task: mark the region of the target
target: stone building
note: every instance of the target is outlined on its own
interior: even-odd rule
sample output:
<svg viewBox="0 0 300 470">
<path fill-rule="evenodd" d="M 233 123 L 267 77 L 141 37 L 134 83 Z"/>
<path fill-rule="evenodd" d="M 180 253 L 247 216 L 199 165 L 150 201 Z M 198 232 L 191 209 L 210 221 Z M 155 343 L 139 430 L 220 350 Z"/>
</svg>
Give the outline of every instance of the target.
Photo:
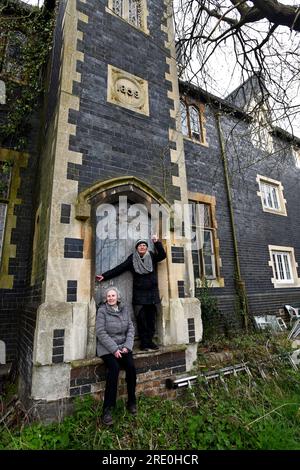
<svg viewBox="0 0 300 470">
<path fill-rule="evenodd" d="M 30 145 L 26 153 L 4 148 L 0 149 L 0 160 L 13 162 L 7 194 L 1 201 L 1 269 L 0 273 L 2 361 L 14 361 L 18 366 L 21 396 L 52 415 L 61 413 L 61 406 L 77 395 L 102 392 L 104 373 L 101 361 L 95 357 L 95 329 L 96 305 L 101 295 L 101 287 L 95 284 L 95 276 L 124 260 L 133 249 L 134 241 L 141 234 L 160 233 L 168 258 L 159 265 L 158 271 L 162 303 L 157 328 L 160 351 L 151 353 L 140 352 L 137 343 L 135 355 L 138 373 L 138 390 L 150 394 L 172 395 L 165 388 L 165 378 L 190 370 L 197 356 L 197 346 L 202 337 L 201 305 L 198 299 L 205 277 L 212 293 L 217 298 L 223 324 L 234 329 L 242 328 L 242 313 L 278 313 L 285 303 L 300 304 L 300 284 L 297 261 L 300 257 L 298 199 L 300 192 L 299 141 L 279 129 L 258 130 L 247 114 L 247 87 L 241 87 L 224 101 L 194 86 L 178 81 L 170 1 L 164 0 L 60 0 L 57 6 L 52 56 L 49 62 L 43 120 L 33 119 Z M 112 281 L 130 304 L 131 276 L 126 273 Z"/>
</svg>

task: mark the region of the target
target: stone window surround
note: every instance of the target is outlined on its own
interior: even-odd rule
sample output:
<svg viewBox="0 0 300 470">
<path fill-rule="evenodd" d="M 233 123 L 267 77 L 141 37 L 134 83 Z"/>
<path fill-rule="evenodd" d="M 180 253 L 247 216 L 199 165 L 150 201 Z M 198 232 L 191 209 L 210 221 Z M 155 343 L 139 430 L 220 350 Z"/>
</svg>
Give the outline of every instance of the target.
<svg viewBox="0 0 300 470">
<path fill-rule="evenodd" d="M 189 135 L 182 134 L 185 139 L 197 144 L 208 147 L 208 144 L 206 139 L 206 135 L 205 122 L 206 122 L 205 115 L 205 104 L 196 99 L 186 95 L 182 95 L 179 101 L 185 105 L 188 130 Z M 200 140 L 191 137 L 191 133 L 189 113 L 189 107 L 192 106 L 198 108 L 199 116 L 200 131 L 201 133 Z"/>
<path fill-rule="evenodd" d="M 15 205 L 23 203 L 21 199 L 17 197 L 18 190 L 21 182 L 20 175 L 20 168 L 24 168 L 27 167 L 29 155 L 26 153 L 16 151 L 8 149 L 0 149 L 0 161 L 9 161 L 13 162 L 11 178 L 10 194 L 8 204 L 4 237 L 3 246 L 3 254 L 0 267 L 0 288 L 11 289 L 13 288 L 13 284 L 14 276 L 9 274 L 9 260 L 16 257 L 16 245 L 11 243 L 12 230 L 16 227 L 17 218 L 14 214 Z"/>
<path fill-rule="evenodd" d="M 283 216 L 287 216 L 286 203 L 286 199 L 284 199 L 283 192 L 284 188 L 281 182 L 258 174 L 256 178 L 259 187 L 259 191 L 257 191 L 257 196 L 259 196 L 261 200 L 262 206 L 263 211 L 266 212 L 274 214 Z M 262 182 L 270 185 L 276 187 L 276 188 L 278 192 L 278 200 L 280 208 L 278 210 L 276 209 L 266 207 L 263 203 L 263 195 L 261 189 L 261 184 Z"/>
<path fill-rule="evenodd" d="M 106 8 L 106 12 L 115 16 L 119 18 L 125 22 L 139 31 L 141 31 L 147 35 L 151 34 L 147 26 L 147 18 L 149 14 L 147 7 L 147 0 L 140 0 L 141 6 L 141 28 L 138 27 L 131 23 L 130 23 L 124 18 L 115 13 L 113 9 L 113 0 L 108 0 L 108 5 Z"/>
<path fill-rule="evenodd" d="M 268 263 L 269 267 L 271 267 L 273 272 L 273 277 L 271 278 L 271 282 L 275 288 L 289 288 L 300 287 L 300 279 L 297 272 L 298 264 L 295 258 L 294 247 L 279 246 L 273 245 L 268 245 L 270 259 Z M 289 256 L 290 263 L 292 272 L 293 282 L 286 282 L 278 281 L 275 276 L 275 269 L 273 261 L 273 252 L 286 252 Z"/>
<path fill-rule="evenodd" d="M 222 265 L 222 260 L 220 256 L 220 243 L 217 237 L 217 230 L 218 226 L 216 218 L 216 197 L 201 193 L 188 191 L 188 199 L 196 202 L 203 203 L 210 205 L 211 210 L 211 214 L 213 234 L 214 249 L 215 255 L 215 259 L 216 267 L 215 265 L 216 273 L 216 279 L 211 279 L 208 281 L 209 287 L 224 287 L 225 285 L 224 278 L 221 277 L 220 272 Z"/>
</svg>

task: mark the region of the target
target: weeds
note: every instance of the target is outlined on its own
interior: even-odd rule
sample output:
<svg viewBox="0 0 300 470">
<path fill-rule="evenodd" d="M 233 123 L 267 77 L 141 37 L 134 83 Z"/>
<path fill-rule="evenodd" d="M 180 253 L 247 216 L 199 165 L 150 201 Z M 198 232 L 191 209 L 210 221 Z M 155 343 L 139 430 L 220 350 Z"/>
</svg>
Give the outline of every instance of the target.
<svg viewBox="0 0 300 470">
<path fill-rule="evenodd" d="M 76 399 L 74 414 L 64 419 L 62 423 L 45 426 L 39 422 L 19 428 L 0 430 L 0 449 L 41 449 L 124 450 L 134 449 L 159 450 L 193 449 L 224 450 L 300 450 L 300 371 L 292 369 L 288 363 L 280 361 L 277 355 L 285 349 L 281 340 L 260 336 L 256 339 L 247 337 L 239 338 L 229 344 L 233 351 L 237 348 L 243 354 L 245 359 L 253 361 L 253 365 L 259 361 L 264 362 L 265 380 L 258 371 L 251 377 L 242 372 L 236 375 L 225 378 L 223 384 L 219 379 L 211 380 L 207 383 L 201 378 L 191 389 L 186 389 L 177 400 L 163 400 L 159 397 L 152 398 L 138 397 L 138 414 L 136 418 L 129 415 L 123 401 L 118 401 L 114 416 L 115 425 L 108 429 L 101 423 L 101 404 L 90 396 Z"/>
</svg>

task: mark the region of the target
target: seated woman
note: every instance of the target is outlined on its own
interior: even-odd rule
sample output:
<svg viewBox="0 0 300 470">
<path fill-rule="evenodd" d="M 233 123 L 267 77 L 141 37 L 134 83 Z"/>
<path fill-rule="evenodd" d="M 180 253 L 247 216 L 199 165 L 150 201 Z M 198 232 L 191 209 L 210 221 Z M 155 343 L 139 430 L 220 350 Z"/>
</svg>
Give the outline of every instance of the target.
<svg viewBox="0 0 300 470">
<path fill-rule="evenodd" d="M 106 384 L 103 407 L 102 422 L 107 425 L 113 425 L 112 410 L 116 404 L 118 380 L 120 368 L 124 368 L 126 373 L 126 377 L 128 397 L 127 407 L 130 413 L 134 415 L 137 414 L 135 388 L 136 390 L 136 371 L 133 359 L 132 352 L 134 340 L 134 327 L 129 314 L 127 307 L 120 302 L 120 295 L 118 289 L 113 286 L 106 290 L 105 303 L 98 308 L 96 324 L 97 346 L 97 355 L 102 358 L 107 369 Z"/>
</svg>

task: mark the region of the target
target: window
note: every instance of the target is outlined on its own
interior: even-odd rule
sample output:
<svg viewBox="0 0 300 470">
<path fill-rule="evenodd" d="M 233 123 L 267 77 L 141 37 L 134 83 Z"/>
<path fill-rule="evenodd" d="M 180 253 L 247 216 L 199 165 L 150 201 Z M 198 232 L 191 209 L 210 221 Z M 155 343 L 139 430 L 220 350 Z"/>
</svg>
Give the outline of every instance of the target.
<svg viewBox="0 0 300 470">
<path fill-rule="evenodd" d="M 271 134 L 272 128 L 270 125 L 270 112 L 265 104 L 258 104 L 257 100 L 251 100 L 249 107 L 249 111 L 251 110 L 252 114 L 254 118 L 250 126 L 250 131 L 251 141 L 254 147 L 266 152 L 270 153 L 274 153 L 274 147 L 273 138 Z"/>
<path fill-rule="evenodd" d="M 275 277 L 276 281 L 281 282 L 293 282 L 292 275 L 291 267 L 290 254 L 286 252 L 274 252 L 272 253 L 273 259 L 273 261 Z"/>
<path fill-rule="evenodd" d="M 294 157 L 295 163 L 296 168 L 299 168 L 300 170 L 300 152 L 299 148 L 293 148 L 292 152 Z"/>
<path fill-rule="evenodd" d="M 192 103 L 191 104 L 184 100 L 181 100 L 180 104 L 181 110 L 181 118 L 182 134 L 194 140 L 202 143 L 206 143 L 205 140 L 205 134 L 203 126 L 203 120 L 202 112 L 199 105 Z"/>
<path fill-rule="evenodd" d="M 264 207 L 272 209 L 279 210 L 279 200 L 278 187 L 274 185 L 269 184 L 265 182 L 261 182 L 260 186 L 261 190 L 263 203 Z"/>
<path fill-rule="evenodd" d="M 108 11 L 112 12 L 121 17 L 126 21 L 135 27 L 142 30 L 147 33 L 149 33 L 147 29 L 146 22 L 146 18 L 147 14 L 146 9 L 146 4 L 145 0 L 109 0 Z"/>
<path fill-rule="evenodd" d="M 4 242 L 5 226 L 6 223 L 7 209 L 9 201 L 10 186 L 11 180 L 11 169 L 12 167 L 10 162 L 5 162 L 1 161 L 0 164 L 0 260 L 1 262 Z"/>
<path fill-rule="evenodd" d="M 25 44 L 26 46 L 27 38 L 23 33 L 19 31 L 12 31 L 8 32 L 0 32 L 0 74 L 5 77 L 9 78 L 11 80 L 19 82 L 24 82 L 25 78 L 23 58 L 22 51 Z"/>
<path fill-rule="evenodd" d="M 273 276 L 272 280 L 271 280 L 275 287 L 299 287 L 300 281 L 298 278 L 297 269 L 298 265 L 295 260 L 294 249 L 290 247 L 274 246 L 269 246 L 270 258 L 269 264 L 273 270 Z"/>
<path fill-rule="evenodd" d="M 282 184 L 278 181 L 265 177 L 258 175 L 257 180 L 260 190 L 257 195 L 261 197 L 262 205 L 264 211 L 269 212 L 280 215 L 287 215 L 285 203 L 287 203 L 283 196 L 283 188 Z"/>
<path fill-rule="evenodd" d="M 199 287 L 203 279 L 216 279 L 216 267 L 215 244 L 215 231 L 213 227 L 211 207 L 210 204 L 202 203 L 197 201 L 189 200 L 190 219 L 192 243 L 192 256 L 194 273 L 196 288 Z"/>
</svg>

